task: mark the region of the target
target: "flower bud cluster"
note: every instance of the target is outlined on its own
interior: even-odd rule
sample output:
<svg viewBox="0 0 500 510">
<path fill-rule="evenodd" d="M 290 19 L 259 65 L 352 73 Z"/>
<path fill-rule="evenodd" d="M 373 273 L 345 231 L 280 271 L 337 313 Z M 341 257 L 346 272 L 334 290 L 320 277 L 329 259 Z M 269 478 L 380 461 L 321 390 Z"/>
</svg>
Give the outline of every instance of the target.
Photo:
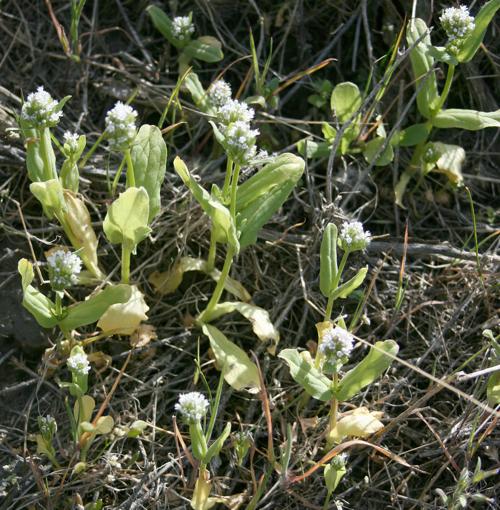
<svg viewBox="0 0 500 510">
<path fill-rule="evenodd" d="M 36 91 L 29 94 L 26 101 L 22 106 L 21 115 L 21 119 L 26 122 L 29 126 L 34 128 L 51 127 L 56 125 L 59 121 L 63 114 L 59 106 L 59 102 L 53 99 L 51 95 L 46 91 L 45 91 L 43 86 L 39 86 Z"/>
<path fill-rule="evenodd" d="M 77 349 L 67 360 L 67 365 L 70 371 L 74 373 L 79 376 L 86 375 L 90 372 L 90 365 L 87 356 L 83 350 L 84 349 Z"/>
<path fill-rule="evenodd" d="M 69 153 L 75 153 L 78 151 L 79 145 L 79 136 L 77 133 L 73 133 L 69 131 L 66 131 L 63 136 L 64 141 L 64 145 L 67 149 Z"/>
<path fill-rule="evenodd" d="M 448 39 L 447 48 L 456 53 L 460 48 L 462 43 L 466 37 L 468 37 L 475 27 L 474 17 L 470 16 L 468 8 L 462 4 L 460 7 L 450 7 L 445 9 L 440 17 L 441 24 L 447 35 Z"/>
<path fill-rule="evenodd" d="M 80 257 L 74 253 L 62 250 L 56 250 L 50 254 L 47 258 L 50 282 L 53 289 L 60 291 L 78 283 L 78 275 L 80 274 L 82 265 Z"/>
<path fill-rule="evenodd" d="M 137 111 L 130 106 L 118 101 L 112 109 L 107 112 L 105 120 L 106 126 L 105 133 L 112 148 L 116 150 L 124 150 L 128 148 L 133 141 L 137 133 L 136 123 L 137 115 Z"/>
<path fill-rule="evenodd" d="M 192 392 L 179 395 L 178 403 L 175 404 L 175 410 L 181 414 L 189 423 L 199 422 L 206 414 L 209 406 L 209 403 L 205 396 L 198 392 Z"/>
<path fill-rule="evenodd" d="M 172 30 L 173 34 L 178 40 L 183 41 L 188 40 L 194 32 L 195 28 L 193 24 L 190 16 L 178 16 L 173 19 L 172 24 Z"/>
<path fill-rule="evenodd" d="M 361 222 L 357 221 L 347 221 L 342 224 L 339 235 L 339 246 L 345 251 L 351 252 L 365 249 L 371 241 L 371 235 L 369 231 L 365 231 Z"/>
<path fill-rule="evenodd" d="M 230 101 L 231 101 L 231 95 L 232 93 L 230 85 L 223 79 L 219 79 L 212 84 L 208 90 L 207 95 L 210 102 L 217 110 L 222 107 Z"/>
<path fill-rule="evenodd" d="M 329 365 L 333 367 L 336 372 L 339 369 L 341 365 L 345 364 L 348 360 L 354 345 L 354 336 L 346 330 L 338 326 L 334 328 L 332 327 L 324 331 L 321 340 L 319 348 L 320 353 L 325 357 L 325 362 Z"/>
</svg>

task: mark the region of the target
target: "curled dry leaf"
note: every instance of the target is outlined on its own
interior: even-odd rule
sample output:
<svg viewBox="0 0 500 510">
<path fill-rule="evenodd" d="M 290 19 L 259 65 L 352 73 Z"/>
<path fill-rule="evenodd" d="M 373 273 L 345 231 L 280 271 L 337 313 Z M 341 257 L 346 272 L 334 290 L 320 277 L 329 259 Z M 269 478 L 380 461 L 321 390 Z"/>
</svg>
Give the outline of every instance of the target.
<svg viewBox="0 0 500 510">
<path fill-rule="evenodd" d="M 155 327 L 151 325 L 147 324 L 141 324 L 138 328 L 130 337 L 130 343 L 131 347 L 136 348 L 140 348 L 146 346 L 150 341 L 158 338 Z"/>
<path fill-rule="evenodd" d="M 327 440 L 329 444 L 337 444 L 347 437 L 367 438 L 384 427 L 380 419 L 383 414 L 382 412 L 370 411 L 365 407 L 361 407 L 344 414 L 335 427 L 328 432 Z"/>
<path fill-rule="evenodd" d="M 101 351 L 96 351 L 98 352 L 93 352 L 87 355 L 88 360 L 93 364 L 99 373 L 103 371 L 107 368 L 112 365 L 112 356 L 108 355 Z"/>
</svg>

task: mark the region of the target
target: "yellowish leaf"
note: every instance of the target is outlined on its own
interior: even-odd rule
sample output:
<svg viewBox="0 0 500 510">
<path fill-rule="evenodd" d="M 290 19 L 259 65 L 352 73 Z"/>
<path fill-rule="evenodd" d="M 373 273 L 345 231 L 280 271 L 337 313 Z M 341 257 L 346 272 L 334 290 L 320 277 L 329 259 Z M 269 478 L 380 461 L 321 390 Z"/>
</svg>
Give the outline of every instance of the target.
<svg viewBox="0 0 500 510">
<path fill-rule="evenodd" d="M 327 438 L 328 444 L 339 443 L 346 437 L 353 437 L 366 438 L 383 428 L 384 424 L 378 419 L 382 417 L 382 413 L 370 411 L 365 407 L 362 407 L 345 414 L 337 423 L 336 427 L 329 431 Z"/>
<path fill-rule="evenodd" d="M 157 339 L 157 335 L 155 327 L 151 325 L 147 324 L 141 324 L 135 332 L 131 335 L 130 339 L 130 343 L 131 347 L 140 348 L 146 346 L 152 340 Z"/>
</svg>

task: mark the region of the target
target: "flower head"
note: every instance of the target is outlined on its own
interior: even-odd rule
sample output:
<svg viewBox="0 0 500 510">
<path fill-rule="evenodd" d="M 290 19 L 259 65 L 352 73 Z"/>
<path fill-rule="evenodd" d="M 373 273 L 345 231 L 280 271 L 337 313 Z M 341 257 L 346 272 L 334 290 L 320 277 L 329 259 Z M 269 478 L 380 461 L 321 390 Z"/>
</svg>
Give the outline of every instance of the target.
<svg viewBox="0 0 500 510">
<path fill-rule="evenodd" d="M 74 253 L 62 250 L 56 250 L 50 254 L 47 258 L 50 282 L 54 290 L 63 290 L 78 283 L 78 276 L 81 271 L 81 259 Z"/>
<path fill-rule="evenodd" d="M 347 361 L 353 348 L 354 340 L 353 335 L 346 330 L 338 326 L 334 328 L 332 327 L 324 331 L 319 349 L 320 353 L 324 355 L 329 361 L 341 362 L 343 364 Z"/>
<path fill-rule="evenodd" d="M 339 246 L 345 251 L 356 251 L 365 249 L 371 241 L 371 235 L 369 231 L 365 231 L 361 222 L 357 221 L 345 221 L 341 227 L 339 237 Z"/>
<path fill-rule="evenodd" d="M 57 430 L 57 424 L 55 419 L 52 416 L 48 415 L 46 417 L 40 416 L 37 418 L 39 430 L 41 435 L 50 441 L 53 436 Z"/>
<path fill-rule="evenodd" d="M 259 130 L 252 130 L 247 122 L 240 121 L 236 121 L 223 129 L 224 141 L 227 151 L 233 159 L 241 164 L 245 164 L 255 156 L 256 152 L 255 140 L 259 133 Z"/>
<path fill-rule="evenodd" d="M 78 151 L 78 148 L 79 136 L 77 133 L 73 133 L 69 131 L 66 131 L 63 136 L 64 141 L 64 145 L 68 147 L 67 148 L 70 153 L 74 153 Z"/>
<path fill-rule="evenodd" d="M 178 16 L 173 19 L 172 24 L 172 30 L 175 37 L 181 41 L 188 40 L 195 30 L 195 28 L 193 24 L 190 16 Z"/>
<path fill-rule="evenodd" d="M 118 101 L 112 109 L 107 112 L 105 120 L 106 126 L 105 132 L 109 141 L 111 146 L 117 150 L 122 150 L 127 148 L 135 138 L 137 131 L 136 127 L 137 111 L 130 106 Z"/>
<path fill-rule="evenodd" d="M 67 360 L 67 365 L 71 372 L 73 372 L 77 375 L 87 375 L 90 370 L 90 365 L 87 356 L 81 347 L 75 347 L 72 351 L 71 355 Z"/>
<path fill-rule="evenodd" d="M 459 8 L 451 7 L 445 9 L 440 17 L 440 22 L 448 37 L 448 47 L 453 50 L 459 50 L 461 43 L 475 28 L 474 17 L 470 16 L 468 8 L 462 4 Z"/>
<path fill-rule="evenodd" d="M 59 121 L 63 114 L 59 106 L 59 102 L 53 99 L 51 95 L 46 91 L 45 91 L 43 86 L 39 86 L 36 91 L 29 94 L 26 101 L 22 106 L 21 115 L 21 119 L 34 128 L 55 126 Z"/>
<path fill-rule="evenodd" d="M 255 114 L 254 110 L 244 103 L 237 100 L 230 99 L 222 105 L 218 111 L 219 123 L 226 125 L 239 121 L 243 122 L 248 123 L 254 118 Z"/>
<path fill-rule="evenodd" d="M 215 108 L 219 109 L 231 100 L 231 95 L 232 91 L 230 86 L 225 80 L 221 79 L 216 81 L 212 84 L 208 90 L 207 94 L 210 101 Z"/>
<path fill-rule="evenodd" d="M 175 404 L 175 410 L 180 413 L 188 422 L 194 422 L 199 421 L 206 415 L 209 403 L 205 396 L 198 392 L 189 392 L 191 393 L 181 394 L 179 397 L 178 403 Z"/>
</svg>

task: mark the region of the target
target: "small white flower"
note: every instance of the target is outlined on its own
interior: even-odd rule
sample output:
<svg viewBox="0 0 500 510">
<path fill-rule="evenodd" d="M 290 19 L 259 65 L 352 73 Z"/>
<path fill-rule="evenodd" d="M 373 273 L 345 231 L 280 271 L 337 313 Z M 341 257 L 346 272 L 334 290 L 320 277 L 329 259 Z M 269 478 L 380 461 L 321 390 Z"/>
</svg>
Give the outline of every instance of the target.
<svg viewBox="0 0 500 510">
<path fill-rule="evenodd" d="M 76 352 L 69 357 L 67 361 L 67 365 L 69 369 L 73 372 L 77 373 L 79 375 L 85 375 L 89 373 L 90 369 L 90 365 L 86 354 L 82 351 Z"/>
<path fill-rule="evenodd" d="M 49 273 L 51 284 L 54 290 L 62 290 L 78 283 L 78 276 L 81 271 L 82 266 L 80 257 L 74 253 L 62 250 L 57 250 L 51 253 L 47 258 Z"/>
<path fill-rule="evenodd" d="M 190 17 L 188 16 L 178 16 L 173 19 L 172 24 L 172 29 L 174 36 L 178 39 L 182 41 L 190 38 L 190 36 L 195 32 L 195 28 Z"/>
<path fill-rule="evenodd" d="M 36 128 L 41 127 L 51 127 L 56 125 L 59 121 L 63 114 L 61 110 L 57 110 L 58 104 L 47 91 L 45 91 L 43 86 L 39 86 L 36 91 L 29 94 L 26 101 L 22 106 L 21 115 L 21 119 L 25 121 L 31 126 Z"/>
<path fill-rule="evenodd" d="M 349 357 L 353 348 L 354 342 L 354 338 L 352 334 L 346 330 L 338 326 L 334 328 L 332 327 L 324 331 L 319 349 L 320 353 L 330 360 L 340 361 L 344 364 Z"/>
<path fill-rule="evenodd" d="M 247 122 L 240 121 L 236 121 L 223 128 L 224 141 L 228 152 L 234 160 L 239 162 L 239 164 L 245 164 L 256 156 L 256 151 L 255 140 L 259 133 L 259 130 L 252 130 Z"/>
<path fill-rule="evenodd" d="M 189 392 L 191 393 L 181 394 L 179 397 L 178 403 L 175 404 L 175 410 L 181 414 L 187 421 L 192 422 L 200 421 L 206 414 L 209 406 L 209 403 L 205 396 L 198 392 Z"/>
<path fill-rule="evenodd" d="M 456 47 L 456 40 L 462 40 L 468 36 L 475 28 L 474 17 L 470 16 L 468 8 L 462 4 L 459 8 L 452 7 L 446 8 L 440 17 L 440 22 L 448 37 L 448 43 L 453 43 Z"/>
<path fill-rule="evenodd" d="M 215 108 L 220 108 L 224 105 L 231 100 L 231 93 L 232 93 L 230 85 L 224 80 L 220 79 L 213 83 L 208 90 L 208 97 L 210 101 Z"/>
<path fill-rule="evenodd" d="M 254 118 L 255 114 L 254 110 L 245 103 L 235 100 L 230 99 L 219 109 L 217 114 L 220 122 L 222 124 L 228 125 L 235 122 L 239 121 L 243 122 L 248 123 Z"/>
<path fill-rule="evenodd" d="M 64 141 L 64 145 L 68 145 L 68 150 L 72 153 L 76 152 L 78 150 L 78 146 L 79 136 L 77 133 L 73 133 L 69 131 L 66 131 L 63 136 Z"/>
<path fill-rule="evenodd" d="M 339 244 L 344 251 L 356 251 L 365 249 L 371 241 L 371 235 L 369 231 L 365 231 L 361 222 L 357 221 L 345 221 L 341 227 L 339 237 Z"/>
<path fill-rule="evenodd" d="M 130 106 L 118 101 L 112 109 L 107 112 L 105 120 L 106 126 L 106 134 L 111 146 L 118 150 L 122 150 L 128 147 L 135 138 L 137 131 L 136 127 L 137 111 Z"/>
</svg>

